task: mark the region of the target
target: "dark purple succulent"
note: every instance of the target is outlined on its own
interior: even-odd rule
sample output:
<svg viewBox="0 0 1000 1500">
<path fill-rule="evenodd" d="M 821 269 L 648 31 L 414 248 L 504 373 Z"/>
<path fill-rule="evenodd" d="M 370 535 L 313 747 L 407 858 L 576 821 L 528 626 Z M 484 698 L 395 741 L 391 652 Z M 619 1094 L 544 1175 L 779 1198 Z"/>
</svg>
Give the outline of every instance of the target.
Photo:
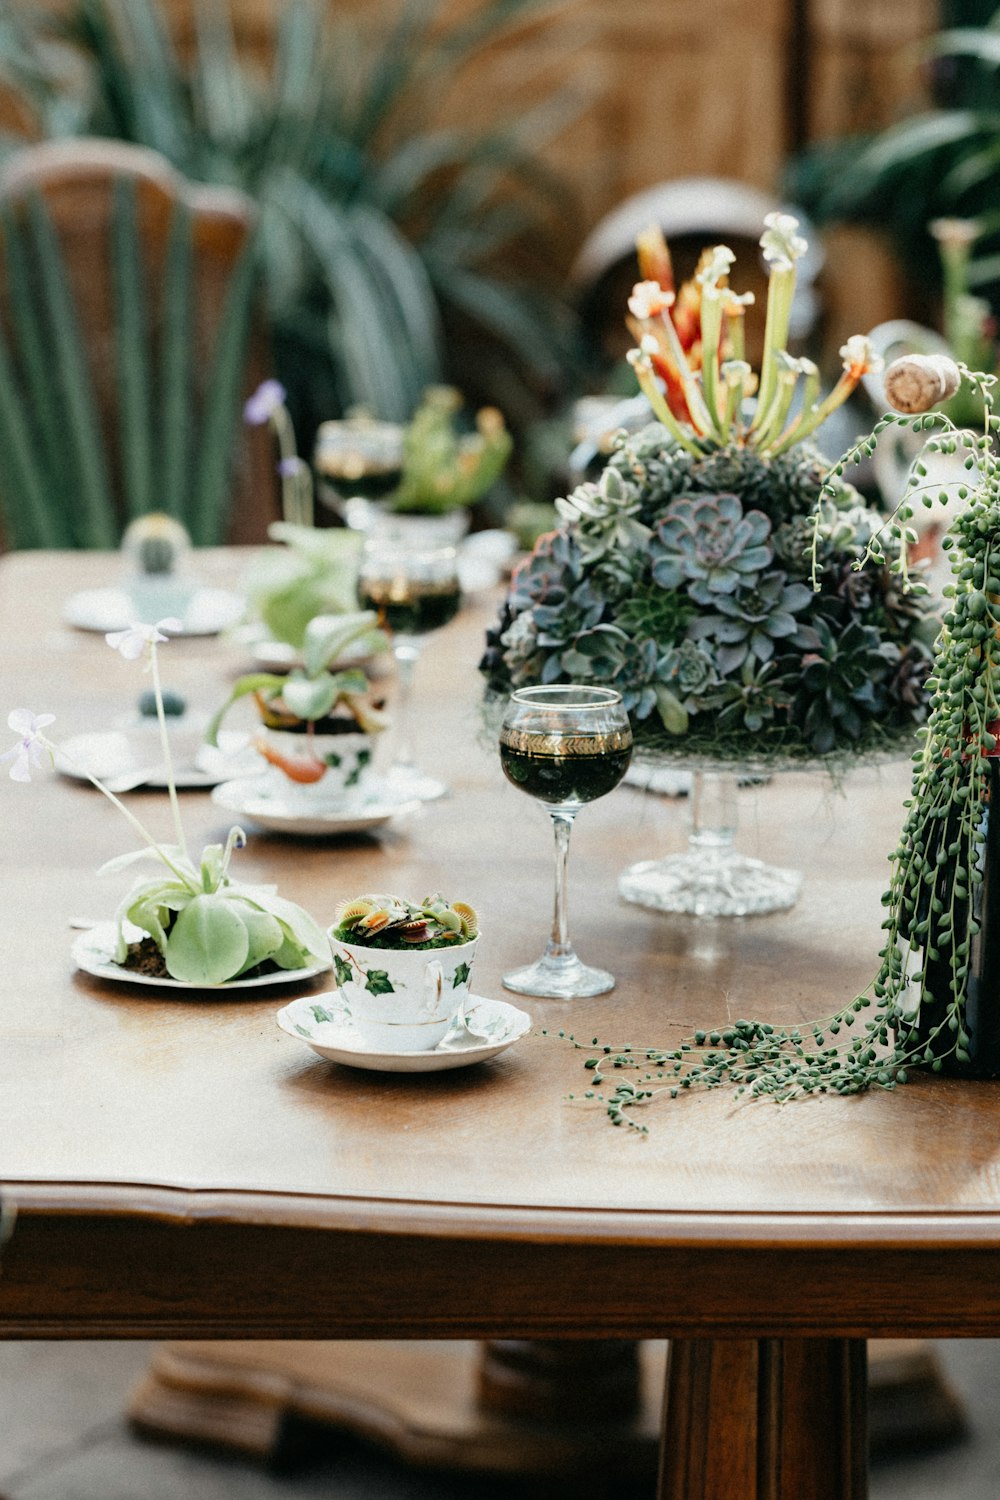
<svg viewBox="0 0 1000 1500">
<path fill-rule="evenodd" d="M 721 674 L 726 676 L 740 668 L 749 656 L 766 663 L 774 656 L 776 642 L 795 637 L 800 625 L 795 616 L 807 608 L 813 598 L 812 590 L 802 583 L 790 583 L 782 570 L 775 570 L 731 594 L 719 594 L 714 601 L 717 612 L 696 617 L 688 626 L 688 637 L 695 640 L 712 640 L 716 645 L 715 656 Z"/>
</svg>

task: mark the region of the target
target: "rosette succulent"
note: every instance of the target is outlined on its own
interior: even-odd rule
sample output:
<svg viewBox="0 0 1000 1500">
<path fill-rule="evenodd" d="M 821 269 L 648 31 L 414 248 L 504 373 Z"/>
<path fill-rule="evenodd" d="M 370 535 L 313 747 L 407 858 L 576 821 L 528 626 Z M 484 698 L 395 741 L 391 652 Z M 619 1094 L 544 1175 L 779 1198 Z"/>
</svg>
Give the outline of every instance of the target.
<svg viewBox="0 0 1000 1500">
<path fill-rule="evenodd" d="M 925 717 L 924 687 L 937 623 L 927 594 L 897 572 L 879 570 L 871 579 L 857 571 L 875 544 L 888 561 L 903 554 L 903 533 L 892 534 L 837 469 L 832 472 L 808 438 L 873 363 L 865 339 L 851 339 L 841 351 L 845 367 L 833 390 L 823 396 L 815 368 L 784 351 L 795 262 L 803 248 L 791 219 L 771 216 L 761 242 L 771 273 L 764 357 L 758 378 L 743 358 L 742 325 L 748 303 L 727 286 L 732 256 L 721 246 L 705 254 L 694 282 L 674 293 L 668 250 L 655 232 L 640 239 L 641 280 L 629 301 L 630 325 L 640 345 L 631 359 L 656 420 L 637 433 L 619 435 L 602 476 L 557 502 L 560 529 L 543 537 L 518 569 L 481 664 L 492 691 L 573 680 L 616 687 L 628 707 L 638 747 L 730 757 L 790 756 L 873 748 L 902 737 Z"/>
<path fill-rule="evenodd" d="M 686 582 L 692 600 L 703 605 L 714 604 L 716 596 L 733 593 L 741 584 L 753 585 L 774 554 L 768 539 L 772 524 L 761 511 L 745 511 L 737 495 L 723 494 L 709 497 L 683 497 L 671 503 L 655 529 L 650 548 L 653 578 L 664 590 L 673 591 Z"/>
</svg>

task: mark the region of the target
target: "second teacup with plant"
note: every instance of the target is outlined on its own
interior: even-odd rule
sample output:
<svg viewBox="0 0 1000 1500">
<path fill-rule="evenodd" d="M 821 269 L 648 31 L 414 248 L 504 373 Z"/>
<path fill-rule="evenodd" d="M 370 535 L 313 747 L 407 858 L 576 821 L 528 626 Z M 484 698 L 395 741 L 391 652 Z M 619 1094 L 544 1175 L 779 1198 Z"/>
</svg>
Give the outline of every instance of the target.
<svg viewBox="0 0 1000 1500">
<path fill-rule="evenodd" d="M 271 772 L 271 791 L 286 801 L 329 806 L 365 791 L 377 736 L 389 721 L 360 666 L 343 664 L 347 652 L 353 661 L 387 648 L 386 636 L 376 628 L 376 614 L 364 611 L 341 616 L 316 616 L 306 627 L 303 646 L 303 666 L 286 675 L 262 672 L 248 674 L 236 680 L 229 697 L 210 722 L 205 737 L 214 746 L 223 717 L 239 699 L 253 695 L 261 725 L 252 742 Z"/>
<path fill-rule="evenodd" d="M 387 1052 L 424 1051 L 437 1047 L 457 1017 L 464 1013 L 479 934 L 477 913 L 468 903 L 449 902 L 436 893 L 415 904 L 394 895 L 368 894 L 340 903 L 329 933 L 335 976 L 359 1036 L 366 1046 Z"/>
</svg>

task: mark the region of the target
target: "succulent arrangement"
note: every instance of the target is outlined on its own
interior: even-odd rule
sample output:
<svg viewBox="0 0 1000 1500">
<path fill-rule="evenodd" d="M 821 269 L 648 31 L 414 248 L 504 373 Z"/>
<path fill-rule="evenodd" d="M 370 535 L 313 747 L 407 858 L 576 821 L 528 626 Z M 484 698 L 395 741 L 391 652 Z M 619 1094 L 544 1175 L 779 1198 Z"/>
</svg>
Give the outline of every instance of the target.
<svg viewBox="0 0 1000 1500">
<path fill-rule="evenodd" d="M 630 299 L 630 325 L 640 341 L 630 357 L 657 421 L 633 435 L 621 434 L 603 474 L 557 502 L 560 527 L 542 538 L 515 574 L 499 621 L 489 634 L 481 667 L 492 689 L 505 693 L 524 684 L 573 681 L 610 686 L 620 691 L 632 718 L 637 747 L 728 759 L 801 757 L 872 748 L 903 737 L 927 716 L 926 682 L 937 625 L 929 601 L 908 575 L 889 569 L 870 577 L 857 569 L 885 522 L 846 481 L 843 465 L 827 480 L 828 465 L 807 438 L 851 392 L 874 359 L 865 339 L 852 337 L 842 349 L 843 372 L 832 392 L 822 395 L 816 366 L 785 351 L 796 261 L 806 247 L 789 215 L 770 215 L 760 243 L 771 268 L 764 351 L 759 378 L 743 357 L 743 319 L 747 302 L 728 288 L 732 252 L 721 246 L 705 252 L 695 279 L 674 293 L 667 246 L 655 231 L 639 240 L 641 281 Z M 900 537 L 889 533 L 880 546 L 890 560 L 899 553 Z M 822 495 L 822 528 L 816 537 L 812 518 Z"/>
<path fill-rule="evenodd" d="M 943 544 L 951 559 L 952 582 L 944 588 L 948 604 L 926 684 L 931 710 L 913 758 L 912 788 L 883 903 L 886 911 L 879 969 L 868 987 L 822 1018 L 789 1027 L 746 1018 L 698 1030 L 677 1048 L 574 1042 L 594 1053 L 587 1061 L 592 1083 L 585 1096 L 603 1104 L 612 1123 L 638 1128 L 633 1112 L 658 1097 L 674 1098 L 691 1089 L 731 1086 L 738 1095 L 784 1100 L 819 1093 L 853 1094 L 874 1087 L 890 1090 L 906 1082 L 912 1069 L 995 1077 L 1000 1075 L 1000 1042 L 993 923 L 998 853 L 996 809 L 1000 794 L 1000 563 L 995 542 L 1000 529 L 1000 466 L 995 447 L 1000 421 L 992 412 L 996 378 L 958 368 L 985 413 L 982 434 L 957 429 L 945 412 L 883 417 L 844 462 L 870 454 L 880 433 L 892 426 L 934 432 L 927 445 L 934 451 L 965 454 L 971 477 L 965 507 Z M 901 583 L 906 578 L 915 504 L 948 503 L 948 496 L 928 494 L 915 471 L 896 510 L 883 524 L 883 535 L 899 542 L 887 564 Z M 887 561 L 882 535 L 874 534 L 861 561 Z M 818 547 L 828 524 L 821 504 L 814 519 Z"/>
<path fill-rule="evenodd" d="M 382 949 L 415 950 L 451 947 L 472 941 L 478 934 L 478 918 L 474 909 L 466 902 L 449 902 L 436 892 L 416 905 L 394 895 L 368 894 L 342 902 L 335 912 L 333 937 L 341 942 Z"/>
</svg>

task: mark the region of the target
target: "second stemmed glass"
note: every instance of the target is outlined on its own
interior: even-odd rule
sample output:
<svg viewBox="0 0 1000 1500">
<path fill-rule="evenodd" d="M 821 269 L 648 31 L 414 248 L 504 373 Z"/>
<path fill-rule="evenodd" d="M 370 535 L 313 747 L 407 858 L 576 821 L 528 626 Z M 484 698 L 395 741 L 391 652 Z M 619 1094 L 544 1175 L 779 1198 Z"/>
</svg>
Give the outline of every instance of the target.
<svg viewBox="0 0 1000 1500">
<path fill-rule="evenodd" d="M 376 610 L 380 622 L 391 634 L 399 688 L 395 711 L 395 755 L 386 777 L 391 792 L 406 799 L 433 800 L 448 791 L 444 783 L 418 769 L 410 746 L 410 708 L 413 672 L 426 634 L 450 622 L 458 610 L 461 600 L 455 547 L 406 545 L 398 536 L 376 529 L 365 542 L 360 565 L 358 589 L 361 606 Z"/>
<path fill-rule="evenodd" d="M 611 973 L 582 964 L 569 940 L 566 889 L 568 850 L 573 821 L 581 807 L 613 790 L 623 778 L 631 757 L 632 737 L 630 723 L 620 695 L 613 690 L 569 684 L 523 688 L 513 692 L 505 712 L 500 733 L 501 766 L 510 783 L 541 801 L 550 815 L 554 829 L 556 861 L 554 918 L 551 936 L 540 960 L 503 976 L 503 985 L 514 992 L 545 997 L 572 998 L 600 995 L 614 987 Z"/>
</svg>

